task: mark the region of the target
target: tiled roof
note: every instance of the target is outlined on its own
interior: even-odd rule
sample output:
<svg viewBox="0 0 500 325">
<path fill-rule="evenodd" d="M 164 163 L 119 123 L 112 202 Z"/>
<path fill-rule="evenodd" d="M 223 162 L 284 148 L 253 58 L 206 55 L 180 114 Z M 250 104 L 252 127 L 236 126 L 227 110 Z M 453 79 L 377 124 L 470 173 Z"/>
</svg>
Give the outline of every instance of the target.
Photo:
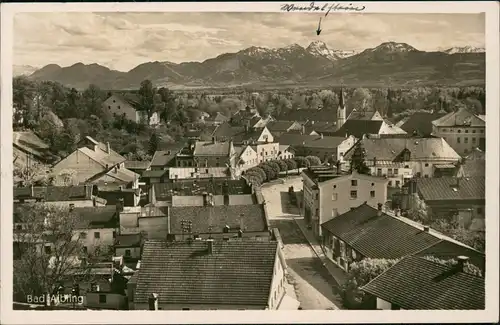
<svg viewBox="0 0 500 325">
<path fill-rule="evenodd" d="M 125 168 L 130 169 L 143 169 L 145 170 L 149 168 L 151 164 L 151 161 L 138 161 L 126 160 L 124 164 Z"/>
<path fill-rule="evenodd" d="M 231 142 L 216 142 L 214 143 L 210 141 L 196 141 L 194 148 L 193 156 L 217 156 L 230 157 Z"/>
<path fill-rule="evenodd" d="M 485 152 L 482 150 L 478 148 L 474 148 L 471 152 L 466 158 L 468 160 L 477 160 L 475 159 L 481 160 L 485 160 Z"/>
<path fill-rule="evenodd" d="M 228 123 L 223 123 L 215 130 L 213 134 L 217 139 L 226 140 L 231 140 L 235 143 L 252 142 L 258 140 L 262 133 L 264 129 L 262 128 L 256 129 L 250 128 L 246 129 L 245 126 L 232 126 Z"/>
<path fill-rule="evenodd" d="M 118 228 L 118 221 L 116 217 L 116 206 L 105 206 L 101 207 L 75 207 L 72 212 L 80 217 L 79 218 L 83 223 L 79 226 L 83 228 L 89 227 L 92 228 Z"/>
<path fill-rule="evenodd" d="M 100 177 L 107 176 L 113 178 L 117 181 L 119 182 L 126 183 L 134 182 L 136 180 L 140 178 L 140 175 L 132 171 L 125 168 L 120 168 L 114 167 L 109 169 L 109 170 L 102 173 L 97 174 L 88 179 L 87 182 L 94 182 L 99 181 Z"/>
<path fill-rule="evenodd" d="M 445 113 L 435 112 L 436 113 L 424 112 L 417 112 L 408 117 L 408 119 L 399 127 L 411 135 L 415 130 L 419 134 L 423 136 L 429 136 L 432 132 L 432 121 L 436 120 L 445 115 Z"/>
<path fill-rule="evenodd" d="M 468 262 L 476 266 L 484 271 L 485 269 L 485 254 L 473 249 L 457 243 L 454 243 L 448 240 L 442 240 L 437 243 L 421 251 L 416 255 L 424 257 L 425 256 L 432 256 L 443 260 L 447 260 L 454 259 L 458 256 L 465 256 L 469 257 Z"/>
<path fill-rule="evenodd" d="M 384 121 L 364 120 L 356 120 L 348 120 L 342 125 L 340 129 L 336 130 L 336 127 L 333 127 L 328 130 L 332 135 L 341 136 L 352 135 L 358 138 L 362 138 L 364 134 L 378 134 L 381 129 L 383 125 Z"/>
<path fill-rule="evenodd" d="M 359 141 L 365 150 L 367 160 L 371 160 L 375 157 L 379 160 L 387 160 L 394 161 L 403 151 L 406 147 L 410 152 L 410 160 L 417 160 L 430 161 L 434 160 L 459 161 L 461 158 L 446 141 L 441 138 L 395 138 L 373 137 L 368 137 Z M 349 150 L 344 155 L 345 159 L 349 160 L 354 150 L 355 146 Z"/>
<path fill-rule="evenodd" d="M 485 177 L 485 160 L 475 159 L 477 160 L 466 160 L 464 164 L 462 165 L 463 171 L 466 177 Z"/>
<path fill-rule="evenodd" d="M 288 131 L 289 128 L 293 126 L 294 122 L 295 121 L 271 121 L 273 122 L 269 122 L 266 126 L 267 127 L 269 131 L 274 132 L 278 131 L 279 132 L 284 132 Z"/>
<path fill-rule="evenodd" d="M 117 236 L 115 240 L 115 247 L 136 247 L 140 246 L 141 242 L 141 234 L 122 234 Z"/>
<path fill-rule="evenodd" d="M 81 186 L 59 186 L 37 187 L 33 187 L 13 188 L 13 193 L 14 199 L 41 199 L 46 202 L 70 201 L 85 200 L 92 200 L 92 186 L 86 185 Z M 33 192 L 34 195 L 32 195 L 32 188 Z"/>
<path fill-rule="evenodd" d="M 255 232 L 266 231 L 267 227 L 263 205 L 221 205 L 217 206 L 181 206 L 171 207 L 170 216 L 171 233 L 182 233 L 181 220 L 192 221 L 192 233 L 210 233 L 209 227 L 212 227 L 211 231 L 214 233 L 221 233 L 223 229 L 226 225 L 230 227 L 230 232 L 236 232 L 242 227 L 243 232 Z"/>
<path fill-rule="evenodd" d="M 91 159 L 95 161 L 105 168 L 106 164 L 108 167 L 115 166 L 115 165 L 125 161 L 126 159 L 118 154 L 117 153 L 113 154 L 113 152 L 110 154 L 100 149 L 96 151 L 90 149 L 86 147 L 82 147 L 77 149 L 80 152 L 87 156 Z"/>
<path fill-rule="evenodd" d="M 168 150 L 166 150 L 156 151 L 153 157 L 151 162 L 151 166 L 161 167 L 166 166 L 175 158 L 175 155 L 183 149 L 185 145 L 184 143 L 180 143 L 175 145 L 174 145 Z"/>
<path fill-rule="evenodd" d="M 440 118 L 432 122 L 432 124 L 441 127 L 465 126 L 480 127 L 485 127 L 485 121 L 476 115 L 464 108 L 462 108 L 455 112 L 451 112 Z"/>
<path fill-rule="evenodd" d="M 208 178 L 224 178 L 231 177 L 231 172 L 230 168 L 226 167 L 206 167 L 208 168 L 200 167 L 175 167 L 173 168 L 169 168 L 168 172 L 169 174 L 169 179 L 173 180 L 176 179 Z"/>
<path fill-rule="evenodd" d="M 485 200 L 485 177 L 470 177 L 460 178 L 457 186 L 457 178 L 453 177 L 440 177 L 438 178 L 425 178 L 417 179 L 417 190 L 424 201 L 453 200 L 464 200 L 468 199 L 473 200 Z"/>
<path fill-rule="evenodd" d="M 372 120 L 372 119 L 377 112 L 378 111 L 359 111 L 355 109 L 353 109 L 350 113 L 347 118 L 349 120 L 353 119 L 354 120 Z"/>
<path fill-rule="evenodd" d="M 168 170 L 147 170 L 142 173 L 141 178 L 158 178 L 162 177 L 168 173 Z"/>
<path fill-rule="evenodd" d="M 180 242 L 168 243 L 160 241 L 147 241 L 144 246 L 141 266 L 138 272 L 136 292 L 134 298 L 134 303 L 147 303 L 149 296 L 153 293 L 158 294 L 158 304 L 192 305 L 196 304 L 211 305 L 241 305 L 242 307 L 250 305 L 258 306 L 263 309 L 267 306 L 271 284 L 273 277 L 277 248 L 277 242 L 241 241 L 228 241 L 214 242 L 213 253 L 209 254 L 208 249 L 208 243 L 204 241 L 195 241 L 191 243 Z"/>
<path fill-rule="evenodd" d="M 468 310 L 485 308 L 485 282 L 483 278 L 468 274 L 457 270 L 455 266 L 445 266 L 421 257 L 411 256 L 402 260 L 363 287 L 362 290 L 382 299 L 397 305 L 404 309 L 413 310 Z"/>
<path fill-rule="evenodd" d="M 431 234 L 410 225 L 401 220 L 384 213 L 378 214 L 378 210 L 366 204 L 362 205 L 332 219 L 322 224 L 322 228 L 345 242 L 362 255 L 369 258 L 380 258 L 393 259 L 403 257 L 407 255 L 414 254 L 431 245 L 437 243 L 439 239 Z"/>
<path fill-rule="evenodd" d="M 336 122 L 326 121 L 312 121 L 305 123 L 303 126 L 304 129 L 302 131 L 306 130 L 303 133 L 308 135 L 312 133 L 313 131 L 319 134 L 325 131 L 334 130 L 336 130 Z"/>
<path fill-rule="evenodd" d="M 47 151 L 49 149 L 49 145 L 44 142 L 37 136 L 31 131 L 24 132 L 13 132 L 13 145 L 18 147 L 21 149 L 41 158 L 44 158 L 48 154 Z"/>
<path fill-rule="evenodd" d="M 309 135 L 291 134 L 285 133 L 280 136 L 277 141 L 282 145 L 289 145 L 295 147 L 321 148 L 333 149 L 336 148 L 347 138 L 343 137 L 335 137 L 315 135 Z"/>
</svg>

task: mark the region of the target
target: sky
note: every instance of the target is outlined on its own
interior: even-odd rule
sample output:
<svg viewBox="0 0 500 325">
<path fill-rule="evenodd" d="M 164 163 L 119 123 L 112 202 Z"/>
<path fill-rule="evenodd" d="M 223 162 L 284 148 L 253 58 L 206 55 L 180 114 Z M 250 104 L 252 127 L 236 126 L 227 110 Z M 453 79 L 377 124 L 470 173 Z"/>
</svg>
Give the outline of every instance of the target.
<svg viewBox="0 0 500 325">
<path fill-rule="evenodd" d="M 189 61 L 202 61 L 224 53 L 235 52 L 253 46 L 273 48 L 282 47 L 296 43 L 304 47 L 317 40 L 325 42 L 330 49 L 351 50 L 362 50 L 375 47 L 386 41 L 404 42 L 420 50 L 438 50 L 458 46 L 485 47 L 485 14 L 381 14 L 377 13 L 351 14 L 330 14 L 322 19 L 322 32 L 318 37 L 315 32 L 321 14 L 313 13 L 231 13 L 203 12 L 169 13 L 97 12 L 59 13 L 17 13 L 14 18 L 14 65 L 28 65 L 39 68 L 52 63 L 67 66 L 80 62 L 86 64 L 97 63 L 119 71 L 127 71 L 144 62 L 157 61 L 168 61 L 177 63 Z"/>
</svg>

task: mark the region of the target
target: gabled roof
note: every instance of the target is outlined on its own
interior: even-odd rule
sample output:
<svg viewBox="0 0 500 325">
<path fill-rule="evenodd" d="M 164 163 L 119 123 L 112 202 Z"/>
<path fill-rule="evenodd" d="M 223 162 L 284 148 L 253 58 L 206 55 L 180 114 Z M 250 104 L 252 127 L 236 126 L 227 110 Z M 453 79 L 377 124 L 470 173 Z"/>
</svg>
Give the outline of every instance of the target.
<svg viewBox="0 0 500 325">
<path fill-rule="evenodd" d="M 267 231 L 267 225 L 265 217 L 264 206 L 255 204 L 251 205 L 246 204 L 244 205 L 229 205 L 207 206 L 179 206 L 171 207 L 170 216 L 171 233 L 182 234 L 182 227 L 181 220 L 192 221 L 192 232 L 195 233 L 222 233 L 223 229 L 226 225 L 230 227 L 230 232 L 236 232 L 241 229 L 244 232 L 256 232 Z M 209 229 L 211 225 L 212 229 Z"/>
<path fill-rule="evenodd" d="M 341 136 L 352 135 L 358 138 L 362 138 L 364 134 L 379 134 L 380 131 L 383 125 L 384 121 L 365 120 L 361 120 L 349 119 L 343 124 L 340 129 L 336 130 L 336 127 L 333 127 L 328 130 L 328 132 L 332 132 L 333 135 Z M 327 132 L 326 130 L 323 132 Z"/>
<path fill-rule="evenodd" d="M 355 250 L 365 257 L 370 258 L 377 258 L 396 259 L 407 255 L 414 254 L 431 245 L 437 243 L 440 239 L 425 231 L 415 227 L 383 212 L 379 213 L 377 209 L 365 204 L 361 205 L 322 224 L 322 228 L 345 242 Z"/>
<path fill-rule="evenodd" d="M 92 186 L 88 185 L 83 185 L 79 186 L 58 186 L 36 187 L 13 188 L 13 194 L 14 200 L 25 199 L 40 199 L 46 202 L 71 201 L 88 200 L 92 200 L 93 197 L 92 192 Z"/>
<path fill-rule="evenodd" d="M 116 206 L 104 206 L 102 207 L 75 207 L 72 212 L 77 215 L 82 222 L 80 226 L 82 229 L 87 227 L 92 228 L 117 228 L 119 223 L 116 217 Z"/>
<path fill-rule="evenodd" d="M 147 170 L 142 173 L 141 178 L 159 178 L 165 176 L 168 172 L 168 170 L 164 169 L 166 170 L 160 169 L 162 170 Z"/>
<path fill-rule="evenodd" d="M 48 154 L 49 145 L 44 142 L 36 135 L 31 131 L 27 131 L 23 132 L 13 132 L 13 145 L 40 158 L 45 158 Z"/>
<path fill-rule="evenodd" d="M 284 121 L 278 120 L 280 121 L 272 121 L 267 124 L 266 125 L 266 126 L 270 132 L 287 132 L 290 127 L 292 127 L 295 122 L 293 121 Z"/>
<path fill-rule="evenodd" d="M 240 305 L 244 308 L 249 305 L 257 306 L 263 309 L 267 306 L 274 270 L 274 266 L 277 254 L 277 242 L 247 241 L 217 241 L 213 243 L 213 252 L 209 254 L 207 242 L 203 241 L 167 243 L 163 241 L 149 241 L 145 242 L 140 266 L 138 273 L 136 291 L 134 297 L 134 303 L 147 303 L 152 292 L 158 294 L 158 304 L 191 305 Z"/>
<path fill-rule="evenodd" d="M 108 154 L 108 145 L 97 141 L 90 136 L 86 136 L 80 143 L 80 145 L 85 142 L 90 143 L 97 146 L 96 150 L 91 149 L 85 146 L 80 146 L 77 150 L 90 158 L 104 167 L 108 165 L 109 168 L 125 161 L 126 159 L 111 148 L 110 149 Z"/>
<path fill-rule="evenodd" d="M 398 157 L 406 147 L 411 152 L 410 160 L 424 160 L 422 161 L 435 160 L 459 161 L 461 158 L 445 140 L 441 138 L 407 138 L 403 137 L 399 138 L 372 137 L 368 137 L 357 142 L 362 145 L 366 152 L 366 159 L 371 161 L 375 157 L 379 160 L 388 160 L 392 161 Z M 349 160 L 356 146 L 349 150 L 344 154 L 345 159 Z"/>
<path fill-rule="evenodd" d="M 151 163 L 151 167 L 162 167 L 166 166 L 175 158 L 176 154 L 182 150 L 184 148 L 185 144 L 181 143 L 179 144 L 173 145 L 171 149 L 166 150 L 162 150 L 156 151 L 154 155 L 153 156 Z"/>
<path fill-rule="evenodd" d="M 218 156 L 229 157 L 231 150 L 231 142 L 217 142 L 205 141 L 196 141 L 194 147 L 193 156 Z"/>
<path fill-rule="evenodd" d="M 87 182 L 94 182 L 92 183 L 98 182 L 101 177 L 106 176 L 113 178 L 118 182 L 123 183 L 127 183 L 133 182 L 139 179 L 140 175 L 130 170 L 125 168 L 121 168 L 113 167 L 108 170 L 103 172 L 95 175 L 88 179 Z"/>
<path fill-rule="evenodd" d="M 213 116 L 210 116 L 206 118 L 205 117 L 205 121 L 223 122 L 225 122 L 229 120 L 230 119 L 221 113 L 219 112 L 215 112 L 217 113 Z"/>
<path fill-rule="evenodd" d="M 485 254 L 480 252 L 476 250 L 457 243 L 452 242 L 448 240 L 442 240 L 437 243 L 421 251 L 416 255 L 424 257 L 427 256 L 432 256 L 443 260 L 447 260 L 454 259 L 458 256 L 465 256 L 469 257 L 468 262 L 478 267 L 484 272 L 485 268 Z"/>
<path fill-rule="evenodd" d="M 249 142 L 257 141 L 266 128 L 261 128 L 255 129 L 251 128 L 247 128 L 244 126 L 232 126 L 228 123 L 222 123 L 216 129 L 213 134 L 217 139 L 229 140 L 233 140 L 234 143 L 238 143 Z"/>
<path fill-rule="evenodd" d="M 280 136 L 277 141 L 282 145 L 289 145 L 295 147 L 323 148 L 333 149 L 339 147 L 337 146 L 347 139 L 344 137 L 335 137 L 315 135 L 309 135 L 293 134 L 285 133 Z"/>
<path fill-rule="evenodd" d="M 408 133 L 412 135 L 415 130 L 419 134 L 423 136 L 429 136 L 432 132 L 432 122 L 444 116 L 446 113 L 438 112 L 416 112 L 407 118 L 407 120 L 399 127 Z"/>
<path fill-rule="evenodd" d="M 378 111 L 359 111 L 355 109 L 353 109 L 347 118 L 347 120 L 372 120 L 372 119 Z"/>
<path fill-rule="evenodd" d="M 361 288 L 363 291 L 408 310 L 468 310 L 485 308 L 485 279 L 462 272 L 455 266 L 446 266 L 421 257 L 409 256 L 402 260 Z"/>
<path fill-rule="evenodd" d="M 451 112 L 440 118 L 432 122 L 432 124 L 441 127 L 456 127 L 460 126 L 481 127 L 485 127 L 485 120 L 474 114 L 465 108 L 461 108 L 455 112 Z"/>
<path fill-rule="evenodd" d="M 417 190 L 424 201 L 452 200 L 485 200 L 485 177 L 467 177 L 458 179 L 458 187 L 457 185 L 457 177 L 441 177 L 437 178 L 423 178 L 417 179 Z"/>
<path fill-rule="evenodd" d="M 107 100 L 112 97 L 114 97 L 120 100 L 125 103 L 129 104 L 130 105 L 134 108 L 136 109 L 139 107 L 140 103 L 140 98 L 138 95 L 131 93 L 122 94 L 118 93 L 113 93 L 111 96 L 106 99 Z"/>
<path fill-rule="evenodd" d="M 145 160 L 147 161 L 140 161 L 126 160 L 124 164 L 125 168 L 130 169 L 134 169 L 145 170 L 149 168 L 151 164 L 151 161 Z"/>
</svg>

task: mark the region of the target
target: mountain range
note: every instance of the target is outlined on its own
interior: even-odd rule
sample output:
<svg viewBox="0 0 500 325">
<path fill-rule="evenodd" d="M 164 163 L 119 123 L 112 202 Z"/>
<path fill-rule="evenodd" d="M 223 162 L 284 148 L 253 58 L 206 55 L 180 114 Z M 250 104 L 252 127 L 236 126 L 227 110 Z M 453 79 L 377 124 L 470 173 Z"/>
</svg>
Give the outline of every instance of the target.
<svg viewBox="0 0 500 325">
<path fill-rule="evenodd" d="M 389 84 L 410 85 L 460 85 L 485 83 L 485 56 L 484 49 L 470 47 L 452 48 L 442 51 L 427 52 L 418 50 L 407 43 L 385 42 L 376 47 L 359 51 L 346 51 L 330 49 L 324 42 L 315 41 L 305 48 L 297 44 L 274 49 L 253 46 L 234 53 L 225 53 L 201 62 L 172 63 L 168 61 L 143 63 L 127 72 L 113 70 L 95 63 L 87 65 L 80 62 L 66 68 L 52 63 L 34 72 L 28 77 L 34 80 L 47 80 L 59 82 L 67 86 L 82 89 L 92 83 L 104 89 L 137 89 L 142 80 L 149 79 L 157 86 L 165 86 L 175 89 L 182 88 L 252 86 L 264 86 L 305 85 L 322 86 L 336 84 L 342 79 L 344 84 L 352 84 L 367 86 L 381 86 Z"/>
</svg>

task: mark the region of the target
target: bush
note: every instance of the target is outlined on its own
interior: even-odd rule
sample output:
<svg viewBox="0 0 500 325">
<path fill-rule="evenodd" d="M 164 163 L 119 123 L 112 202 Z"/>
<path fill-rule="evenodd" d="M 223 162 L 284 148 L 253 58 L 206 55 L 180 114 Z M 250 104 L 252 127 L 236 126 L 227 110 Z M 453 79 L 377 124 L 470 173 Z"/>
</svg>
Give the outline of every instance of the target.
<svg viewBox="0 0 500 325">
<path fill-rule="evenodd" d="M 307 161 L 308 161 L 310 166 L 317 166 L 321 165 L 321 159 L 319 157 L 315 156 L 309 156 L 305 157 Z"/>
<path fill-rule="evenodd" d="M 288 166 L 286 162 L 283 160 L 277 160 L 276 162 L 279 166 L 281 171 L 286 171 L 288 170 Z"/>
<path fill-rule="evenodd" d="M 262 170 L 263 175 L 254 170 L 255 171 L 248 171 L 244 174 L 247 179 L 250 180 L 251 177 L 252 181 L 253 179 L 252 184 L 258 185 L 260 186 L 266 179 L 265 173 Z"/>
<path fill-rule="evenodd" d="M 309 167 L 309 161 L 304 157 L 295 157 L 294 159 L 297 165 L 297 168 L 305 168 Z"/>
<path fill-rule="evenodd" d="M 261 167 L 264 172 L 265 172 L 266 176 L 266 181 L 270 181 L 276 178 L 277 176 L 277 175 L 274 169 L 273 169 L 268 165 L 262 165 Z"/>
<path fill-rule="evenodd" d="M 268 165 L 274 170 L 277 175 L 279 175 L 279 174 L 281 170 L 280 166 L 277 162 L 271 161 L 267 163 L 269 164 Z"/>
<path fill-rule="evenodd" d="M 255 167 L 253 167 L 247 170 L 246 173 L 255 173 L 261 177 L 263 181 L 265 181 L 267 176 L 263 169 L 257 166 Z"/>
</svg>

